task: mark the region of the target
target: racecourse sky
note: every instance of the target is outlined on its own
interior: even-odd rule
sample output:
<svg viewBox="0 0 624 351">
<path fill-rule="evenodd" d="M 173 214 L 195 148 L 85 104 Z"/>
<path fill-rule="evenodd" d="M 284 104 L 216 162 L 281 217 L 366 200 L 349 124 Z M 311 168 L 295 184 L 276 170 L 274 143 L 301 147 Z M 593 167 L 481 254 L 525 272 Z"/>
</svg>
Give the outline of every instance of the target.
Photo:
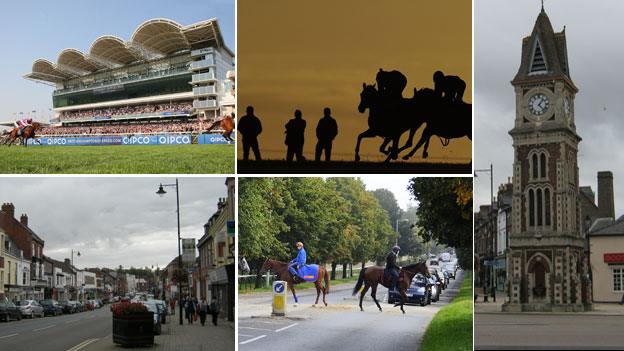
<svg viewBox="0 0 624 351">
<path fill-rule="evenodd" d="M 611 170 L 614 175 L 616 217 L 622 214 L 624 199 L 624 152 L 624 139 L 620 136 L 624 130 L 624 100 L 622 96 L 622 63 L 624 59 L 624 48 L 621 44 L 624 25 L 621 18 L 624 11 L 624 2 L 612 1 L 548 0 L 543 4 L 556 33 L 565 28 L 571 78 L 580 90 L 574 102 L 577 132 L 583 139 L 579 145 L 579 165 L 580 185 L 590 185 L 596 193 L 597 171 Z M 540 10 L 540 1 L 521 1 L 480 0 L 475 2 L 475 141 L 475 168 L 488 168 L 491 162 L 494 166 L 494 190 L 512 175 L 513 152 L 512 139 L 507 133 L 513 126 L 515 115 L 515 94 L 510 82 L 516 73 L 520 64 L 522 38 L 530 34 Z M 475 179 L 475 206 L 489 203 L 490 183 L 489 174 L 484 173 Z"/>
<path fill-rule="evenodd" d="M 333 159 L 353 159 L 357 135 L 367 129 L 367 112 L 361 115 L 357 109 L 363 81 L 372 84 L 379 69 L 398 70 L 404 73 L 408 80 L 403 97 L 413 97 L 413 88 L 433 87 L 432 75 L 438 69 L 448 74 L 461 76 L 467 84 L 464 101 L 471 102 L 471 36 L 472 32 L 471 0 L 436 2 L 398 0 L 381 2 L 370 0 L 330 0 L 308 1 L 274 0 L 268 1 L 238 0 L 238 70 L 237 75 L 238 115 L 242 116 L 247 105 L 253 105 L 257 116 L 263 121 L 263 132 L 258 139 L 264 158 L 285 159 L 284 126 L 293 116 L 295 109 L 301 109 L 307 124 L 305 137 L 304 154 L 308 159 L 312 158 L 316 142 L 315 129 L 325 106 L 331 107 L 338 124 L 338 136 L 334 142 Z M 437 162 L 467 162 L 471 156 L 471 144 L 469 138 L 451 140 L 450 145 L 443 149 L 438 138 L 431 139 L 430 160 Z M 377 159 L 381 138 L 363 140 L 361 152 Z M 422 153 L 418 153 L 412 160 L 419 161 Z M 239 142 L 239 154 L 242 158 L 242 146 Z"/>
<path fill-rule="evenodd" d="M 156 194 L 159 184 L 175 184 L 175 178 L 154 177 L 22 177 L 18 178 L 1 178 L 0 183 L 0 203 L 12 202 L 15 207 L 15 216 L 18 220 L 21 214 L 26 213 L 29 218 L 29 227 L 45 241 L 44 254 L 58 260 L 69 258 L 71 249 L 80 251 L 81 257 L 74 256 L 74 264 L 80 268 L 96 266 L 114 268 L 122 264 L 124 268 L 152 266 L 162 268 L 177 256 L 176 188 L 165 187 L 166 194 L 161 198 Z M 187 177 L 179 179 L 181 237 L 198 239 L 204 234 L 203 226 L 217 209 L 218 198 L 228 197 L 224 178 L 218 177 L 205 178 Z"/>
<path fill-rule="evenodd" d="M 45 58 L 55 63 L 59 53 L 66 48 L 74 48 L 87 53 L 91 44 L 98 36 L 111 34 L 118 36 L 125 40 L 130 40 L 133 32 L 143 21 L 154 18 L 168 18 L 185 25 L 217 17 L 226 44 L 231 50 L 235 50 L 234 0 L 178 0 L 174 2 L 165 0 L 136 0 L 130 1 L 118 0 L 96 1 L 58 0 L 56 1 L 4 1 L 0 13 L 0 33 L 2 33 L 2 58 L 0 62 L 0 122 L 12 121 L 21 112 L 28 114 L 35 110 L 35 120 L 47 122 L 52 106 L 52 87 L 27 80 L 21 77 L 31 71 L 32 63 L 39 58 Z"/>
</svg>

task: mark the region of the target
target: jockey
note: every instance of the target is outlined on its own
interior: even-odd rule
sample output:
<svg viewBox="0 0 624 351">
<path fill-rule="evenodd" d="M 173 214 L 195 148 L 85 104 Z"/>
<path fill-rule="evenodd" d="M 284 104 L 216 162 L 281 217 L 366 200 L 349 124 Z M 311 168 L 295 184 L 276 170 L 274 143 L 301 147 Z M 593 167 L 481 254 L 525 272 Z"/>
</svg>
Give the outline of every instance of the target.
<svg viewBox="0 0 624 351">
<path fill-rule="evenodd" d="M 31 117 L 26 117 L 24 118 L 23 118 L 14 122 L 14 125 L 17 129 L 18 127 L 18 136 L 21 136 L 22 133 L 24 128 L 25 128 L 32 125 L 32 121 L 33 122 Z"/>
<path fill-rule="evenodd" d="M 297 272 L 301 266 L 305 265 L 307 257 L 306 256 L 306 252 L 304 248 L 302 247 L 304 246 L 302 242 L 297 242 L 296 245 L 298 252 L 297 257 L 291 261 L 290 262 L 289 267 L 289 271 L 292 275 L 296 282 L 298 279 Z"/>
<path fill-rule="evenodd" d="M 390 287 L 391 290 L 396 290 L 397 283 L 399 278 L 399 274 L 400 268 L 397 264 L 397 259 L 400 249 L 399 245 L 395 245 L 387 256 L 386 261 L 386 270 L 391 274 L 392 278 L 392 283 Z"/>
</svg>

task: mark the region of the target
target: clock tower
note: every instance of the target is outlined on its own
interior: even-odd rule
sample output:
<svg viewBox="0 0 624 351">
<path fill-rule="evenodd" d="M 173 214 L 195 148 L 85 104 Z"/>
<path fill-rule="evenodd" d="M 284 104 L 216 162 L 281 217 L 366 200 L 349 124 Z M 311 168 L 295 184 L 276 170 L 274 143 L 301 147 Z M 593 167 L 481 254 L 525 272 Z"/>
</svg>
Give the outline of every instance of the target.
<svg viewBox="0 0 624 351">
<path fill-rule="evenodd" d="M 591 308 L 591 296 L 586 257 L 584 252 L 585 234 L 581 231 L 577 157 L 580 138 L 576 131 L 574 101 L 578 89 L 571 79 L 568 62 L 565 28 L 560 32 L 555 32 L 546 13 L 542 7 L 530 36 L 523 38 L 520 68 L 511 83 L 514 88 L 516 100 L 516 113 L 514 127 L 509 133 L 513 139 L 514 155 L 513 176 L 512 224 L 507 255 L 508 300 L 503 306 L 503 311 L 580 311 Z"/>
</svg>

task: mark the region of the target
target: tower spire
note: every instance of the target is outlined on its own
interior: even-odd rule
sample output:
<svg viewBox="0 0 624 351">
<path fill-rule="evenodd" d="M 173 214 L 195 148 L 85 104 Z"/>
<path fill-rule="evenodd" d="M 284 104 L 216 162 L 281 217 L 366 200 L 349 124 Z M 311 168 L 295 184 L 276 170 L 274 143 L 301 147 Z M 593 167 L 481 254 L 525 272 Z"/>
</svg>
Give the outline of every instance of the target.
<svg viewBox="0 0 624 351">
<path fill-rule="evenodd" d="M 541 11 L 544 12 L 544 0 L 541 0 Z"/>
</svg>

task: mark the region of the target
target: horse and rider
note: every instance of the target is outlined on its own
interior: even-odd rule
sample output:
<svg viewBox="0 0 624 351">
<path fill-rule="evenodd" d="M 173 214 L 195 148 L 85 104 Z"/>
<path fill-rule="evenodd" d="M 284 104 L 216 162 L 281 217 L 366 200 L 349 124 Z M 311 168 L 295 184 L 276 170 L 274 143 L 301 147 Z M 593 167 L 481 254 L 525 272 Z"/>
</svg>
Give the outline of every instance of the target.
<svg viewBox="0 0 624 351">
<path fill-rule="evenodd" d="M 298 252 L 296 257 L 289 262 L 282 262 L 267 258 L 260 271 L 260 274 L 270 270 L 277 274 L 280 279 L 286 281 L 288 287 L 292 292 L 295 303 L 298 303 L 298 298 L 295 291 L 294 285 L 304 282 L 313 282 L 317 291 L 315 306 L 318 302 L 322 291 L 323 296 L 322 301 L 327 307 L 326 296 L 329 292 L 330 285 L 328 272 L 323 265 L 310 264 L 306 265 L 307 255 L 302 242 L 297 242 L 296 245 Z"/>
<path fill-rule="evenodd" d="M 440 71 L 436 71 L 433 76 L 434 89 L 424 88 L 433 94 L 423 94 L 417 89 L 412 99 L 405 99 L 402 94 L 407 84 L 407 78 L 399 71 L 385 71 L 381 68 L 376 76 L 376 86 L 363 83 L 363 89 L 360 95 L 361 100 L 358 109 L 362 114 L 369 108 L 369 129 L 359 135 L 355 152 L 355 160 L 359 161 L 359 147 L 362 139 L 378 136 L 385 138 L 379 150 L 388 156 L 386 161 L 397 159 L 400 152 L 412 146 L 414 136 L 422 124 L 427 125 L 416 147 L 404 159 L 411 157 L 419 147 L 426 144 L 422 156 L 426 159 L 429 138 L 434 135 L 444 138 L 442 145 L 446 146 L 451 138 L 459 138 L 465 136 L 472 137 L 471 110 L 471 105 L 463 102 L 463 96 L 466 86 L 465 82 L 457 76 L 445 75 Z M 399 147 L 399 140 L 402 134 L 409 129 L 409 136 L 405 145 Z M 392 142 L 388 149 L 385 147 Z"/>
<path fill-rule="evenodd" d="M 24 117 L 24 118 L 14 121 L 13 125 L 14 127 L 10 132 L 6 133 L 3 142 L 5 144 L 12 145 L 20 137 L 20 144 L 27 146 L 27 139 L 34 139 L 35 135 L 35 132 L 43 127 L 43 124 L 37 122 L 33 122 L 33 119 L 30 117 Z"/>
<path fill-rule="evenodd" d="M 371 295 L 380 312 L 382 309 L 376 297 L 377 288 L 379 284 L 391 290 L 397 291 L 401 297 L 400 301 L 393 306 L 400 306 L 401 312 L 406 313 L 403 307 L 407 299 L 407 290 L 411 284 L 412 280 L 416 274 L 421 274 L 427 277 L 431 276 L 425 262 L 420 262 L 402 267 L 398 265 L 397 260 L 400 249 L 400 246 L 394 246 L 386 257 L 386 267 L 376 266 L 366 267 L 361 270 L 358 280 L 353 290 L 352 295 L 360 293 L 359 306 L 363 312 L 362 301 L 369 288 L 371 289 Z"/>
</svg>

